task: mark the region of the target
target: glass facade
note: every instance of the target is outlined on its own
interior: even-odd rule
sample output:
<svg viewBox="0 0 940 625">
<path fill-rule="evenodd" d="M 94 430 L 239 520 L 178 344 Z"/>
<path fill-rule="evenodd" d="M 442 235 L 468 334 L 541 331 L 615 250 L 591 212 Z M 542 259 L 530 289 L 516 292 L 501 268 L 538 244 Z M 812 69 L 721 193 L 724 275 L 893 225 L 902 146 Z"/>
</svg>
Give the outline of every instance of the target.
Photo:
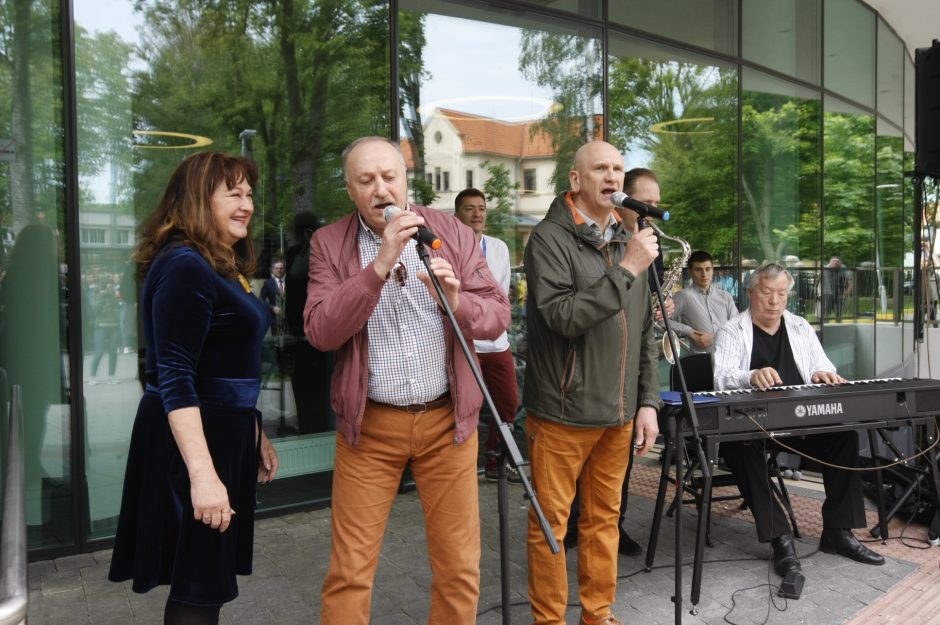
<svg viewBox="0 0 940 625">
<path fill-rule="evenodd" d="M 69 355 L 69 309 L 80 304 L 77 294 L 68 288 L 68 274 L 75 270 L 66 263 L 66 249 L 73 234 L 66 230 L 64 151 L 65 121 L 63 108 L 62 43 L 59 33 L 59 6 L 54 2 L 0 2 L 0 19 L 5 24 L 0 33 L 0 159 L 0 263 L 0 367 L 5 373 L 1 394 L 7 400 L 9 383 L 22 386 L 28 544 L 30 549 L 65 547 L 77 542 L 73 501 L 76 478 L 71 460 L 72 425 L 79 417 L 70 408 L 69 368 L 75 360 Z"/>
<path fill-rule="evenodd" d="M 565 191 L 572 154 L 585 140 L 604 137 L 623 151 L 627 167 L 650 167 L 658 173 L 671 219 L 663 229 L 716 256 L 719 283 L 745 308 L 747 272 L 758 262 L 775 258 L 789 265 L 797 280 L 789 306 L 816 326 L 832 359 L 848 378 L 878 377 L 901 369 L 913 353 L 911 262 L 913 211 L 909 178 L 913 148 L 914 75 L 912 58 L 889 24 L 858 0 L 719 0 L 674 2 L 579 0 L 473 3 L 456 0 L 282 0 L 260 3 L 105 0 L 0 0 L 0 367 L 24 392 L 29 540 L 32 553 L 68 553 L 106 544 L 115 529 L 130 430 L 142 391 L 140 369 L 145 349 L 139 329 L 133 255 L 139 223 L 151 212 L 171 170 L 186 156 L 203 148 L 251 156 L 259 165 L 253 233 L 261 261 L 251 284 L 259 297 L 269 277 L 284 272 L 286 289 L 268 296 L 278 318 L 265 342 L 263 391 L 257 407 L 282 459 L 281 477 L 258 491 L 261 512 L 329 501 L 335 421 L 328 394 L 333 357 L 306 344 L 299 315 L 306 292 L 307 242 L 313 230 L 353 210 L 342 180 L 340 150 L 355 137 L 378 134 L 399 140 L 406 158 L 411 200 L 451 213 L 457 192 L 469 185 L 488 195 L 488 233 L 506 241 L 517 266 L 529 234 L 557 192 Z M 518 265 L 513 274 L 511 343 L 521 371 L 525 356 L 525 284 Z"/>
<path fill-rule="evenodd" d="M 819 84 L 821 67 L 820 60 L 821 45 L 820 36 L 821 6 L 822 0 L 750 0 L 742 3 L 742 56 L 748 61 L 813 84 Z"/>
</svg>

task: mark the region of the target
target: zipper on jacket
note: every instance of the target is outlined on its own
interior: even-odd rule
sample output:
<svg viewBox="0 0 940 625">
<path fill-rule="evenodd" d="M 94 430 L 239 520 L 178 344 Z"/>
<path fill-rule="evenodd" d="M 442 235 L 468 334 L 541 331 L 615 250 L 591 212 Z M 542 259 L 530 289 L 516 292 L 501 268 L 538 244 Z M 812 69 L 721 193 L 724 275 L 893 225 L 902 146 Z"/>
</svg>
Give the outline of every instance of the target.
<svg viewBox="0 0 940 625">
<path fill-rule="evenodd" d="M 622 308 L 618 315 L 620 319 L 622 328 L 622 353 L 620 367 L 618 402 L 619 404 L 619 416 L 618 421 L 621 426 L 625 421 L 624 402 L 623 398 L 624 390 L 624 382 L 628 348 L 627 339 L 628 329 L 625 312 Z M 608 267 L 612 267 L 612 261 L 609 251 L 609 246 L 605 246 L 604 251 L 604 257 Z"/>
<path fill-rule="evenodd" d="M 566 354 L 563 373 L 560 386 L 561 402 L 561 413 L 560 417 L 563 422 L 565 419 L 566 395 L 574 381 L 577 358 L 577 351 L 573 346 L 568 349 Z"/>
</svg>

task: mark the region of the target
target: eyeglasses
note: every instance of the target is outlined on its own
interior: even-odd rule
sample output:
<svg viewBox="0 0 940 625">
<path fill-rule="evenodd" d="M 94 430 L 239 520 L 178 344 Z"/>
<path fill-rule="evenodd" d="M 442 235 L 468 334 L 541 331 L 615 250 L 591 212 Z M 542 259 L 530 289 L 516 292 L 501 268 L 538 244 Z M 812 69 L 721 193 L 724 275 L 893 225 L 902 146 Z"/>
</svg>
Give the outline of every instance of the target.
<svg viewBox="0 0 940 625">
<path fill-rule="evenodd" d="M 407 277 L 407 270 L 404 264 L 399 263 L 394 270 L 394 275 L 396 280 L 402 288 L 403 286 L 404 288 Z"/>
</svg>

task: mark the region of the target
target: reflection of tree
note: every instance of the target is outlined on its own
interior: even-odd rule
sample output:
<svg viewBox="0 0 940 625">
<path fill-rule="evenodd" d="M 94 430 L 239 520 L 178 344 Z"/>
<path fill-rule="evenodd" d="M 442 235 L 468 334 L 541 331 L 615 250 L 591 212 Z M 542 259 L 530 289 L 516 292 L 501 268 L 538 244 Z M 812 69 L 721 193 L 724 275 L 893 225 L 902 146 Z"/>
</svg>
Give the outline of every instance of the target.
<svg viewBox="0 0 940 625">
<path fill-rule="evenodd" d="M 10 115 L 11 125 L 11 135 L 17 153 L 11 165 L 10 188 L 14 230 L 18 230 L 27 222 L 35 207 L 33 188 L 33 161 L 31 87 L 31 27 L 33 19 L 31 7 L 33 3 L 28 0 L 16 0 L 11 3 L 4 3 L 4 18 L 13 18 L 3 20 L 6 25 L 3 29 L 3 48 L 0 52 L 0 58 L 13 77 L 10 83 L 12 90 Z"/>
<path fill-rule="evenodd" d="M 421 116 L 421 88 L 423 80 L 430 77 L 423 67 L 423 53 L 426 42 L 424 31 L 425 15 L 409 11 L 401 11 L 398 18 L 400 40 L 398 60 L 400 104 L 399 116 L 407 140 L 411 146 L 413 162 L 413 176 L 411 183 L 414 202 L 429 207 L 437 197 L 432 185 L 425 179 L 425 155 L 424 132 Z"/>
<path fill-rule="evenodd" d="M 693 248 L 709 250 L 720 264 L 733 263 L 736 231 L 734 219 L 736 204 L 735 179 L 736 148 L 735 101 L 737 81 L 734 71 L 688 63 L 643 61 L 628 59 L 615 64 L 627 83 L 611 101 L 611 134 L 617 128 L 627 128 L 630 132 L 618 131 L 628 147 L 638 147 L 653 154 L 651 165 L 660 178 L 663 200 L 672 216 L 666 228 L 670 233 L 687 239 Z M 666 122 L 665 132 L 653 132 L 653 125 Z M 623 104 L 616 103 L 622 96 Z"/>
<path fill-rule="evenodd" d="M 759 260 L 778 259 L 793 253 L 803 259 L 817 258 L 819 253 L 819 144 L 820 108 L 819 101 L 750 91 L 745 93 L 742 109 L 743 142 L 742 185 L 745 226 L 742 230 L 744 256 Z"/>
<path fill-rule="evenodd" d="M 824 119 L 824 149 L 825 256 L 839 255 L 846 266 L 858 266 L 861 262 L 874 261 L 873 228 L 873 203 L 875 139 L 874 117 L 869 115 L 833 112 L 826 112 Z"/>
<path fill-rule="evenodd" d="M 263 177 L 256 192 L 256 205 L 270 234 L 288 223 L 295 212 L 312 210 L 329 220 L 349 210 L 341 173 L 340 152 L 348 142 L 364 134 L 387 135 L 390 121 L 387 108 L 388 66 L 375 60 L 387 58 L 388 6 L 382 0 L 172 0 L 141 4 L 145 24 L 141 54 L 148 68 L 136 77 L 135 111 L 139 128 L 182 131 L 214 138 L 215 148 L 237 152 L 239 131 L 253 128 L 259 132 L 253 149 Z M 138 165 L 138 205 L 147 211 L 180 155 L 145 150 Z"/>
<path fill-rule="evenodd" d="M 512 213 L 514 205 L 514 195 L 519 186 L 518 182 L 511 182 L 510 171 L 504 164 L 492 163 L 488 160 L 481 163 L 489 175 L 483 186 L 483 190 L 487 201 L 487 234 L 493 237 L 498 238 L 510 244 L 510 250 L 514 248 L 513 243 L 516 232 L 515 225 Z"/>
<path fill-rule="evenodd" d="M 601 46 L 597 40 L 575 35 L 556 34 L 540 31 L 522 30 L 519 63 L 520 74 L 540 86 L 552 88 L 555 104 L 544 120 L 532 127 L 532 133 L 544 132 L 551 138 L 556 157 L 556 166 L 551 179 L 557 194 L 568 189 L 567 173 L 573 160 L 574 153 L 584 142 L 602 136 L 602 129 L 598 127 L 597 103 L 603 91 L 601 67 Z"/>
<path fill-rule="evenodd" d="M 89 35 L 81 26 L 75 25 L 77 108 L 78 122 L 77 126 L 78 144 L 81 156 L 78 160 L 80 182 L 85 183 L 104 172 L 105 168 L 111 167 L 111 197 L 98 199 L 114 204 L 130 205 L 132 180 L 130 169 L 132 163 L 131 146 L 132 119 L 130 113 L 130 83 L 125 73 L 133 49 L 114 32 Z M 84 186 L 81 190 L 84 204 L 93 201 L 90 189 Z"/>
<path fill-rule="evenodd" d="M 732 218 L 735 210 L 735 112 L 736 76 L 734 71 L 691 63 L 631 58 L 611 60 L 608 70 L 609 100 L 608 134 L 612 143 L 624 150 L 651 153 L 651 167 L 656 171 L 662 184 L 664 200 L 672 215 L 668 230 L 690 240 L 692 246 L 713 250 L 722 262 L 728 262 L 736 239 Z M 524 75 L 551 89 L 558 105 L 538 127 L 550 135 L 557 153 L 554 180 L 557 191 L 567 189 L 567 173 L 574 152 L 585 140 L 600 137 L 594 115 L 594 103 L 602 91 L 598 42 L 581 37 L 538 32 L 524 33 L 519 65 Z M 653 125 L 691 118 L 711 118 L 706 123 L 672 125 L 667 133 L 652 132 Z"/>
</svg>

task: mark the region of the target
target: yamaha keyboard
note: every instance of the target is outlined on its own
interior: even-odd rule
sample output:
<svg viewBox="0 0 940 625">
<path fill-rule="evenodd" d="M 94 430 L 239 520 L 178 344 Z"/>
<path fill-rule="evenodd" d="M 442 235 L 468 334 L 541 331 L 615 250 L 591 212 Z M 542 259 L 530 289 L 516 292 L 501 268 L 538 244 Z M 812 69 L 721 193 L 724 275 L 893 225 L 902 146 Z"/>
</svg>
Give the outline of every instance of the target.
<svg viewBox="0 0 940 625">
<path fill-rule="evenodd" d="M 898 421 L 918 417 L 940 415 L 940 380 L 892 378 L 854 381 L 836 385 L 820 384 L 693 393 L 695 397 L 705 397 L 705 403 L 695 403 L 700 435 L 731 434 L 767 430 L 780 434 L 786 431 L 829 425 L 857 423 L 862 427 L 867 423 Z"/>
</svg>

